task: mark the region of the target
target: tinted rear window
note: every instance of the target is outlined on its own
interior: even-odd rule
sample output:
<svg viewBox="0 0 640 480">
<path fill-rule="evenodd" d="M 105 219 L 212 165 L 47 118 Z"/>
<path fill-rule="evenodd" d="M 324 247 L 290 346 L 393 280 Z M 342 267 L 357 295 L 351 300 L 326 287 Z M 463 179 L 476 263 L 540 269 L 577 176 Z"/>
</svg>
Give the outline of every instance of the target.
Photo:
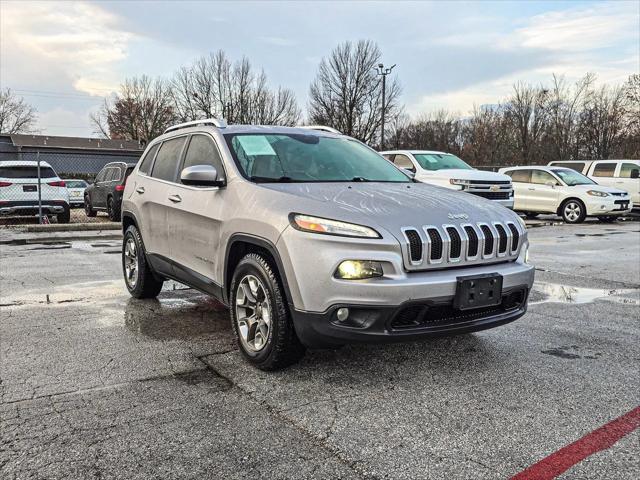
<svg viewBox="0 0 640 480">
<path fill-rule="evenodd" d="M 68 188 L 85 188 L 87 185 L 85 181 L 81 180 L 65 180 L 65 183 Z"/>
<path fill-rule="evenodd" d="M 23 178 L 34 179 L 38 179 L 38 170 L 36 166 L 13 166 L 9 167 L 0 167 L 0 177 L 5 178 L 19 179 Z M 52 178 L 57 176 L 51 167 L 41 167 L 40 172 L 41 178 Z"/>
</svg>

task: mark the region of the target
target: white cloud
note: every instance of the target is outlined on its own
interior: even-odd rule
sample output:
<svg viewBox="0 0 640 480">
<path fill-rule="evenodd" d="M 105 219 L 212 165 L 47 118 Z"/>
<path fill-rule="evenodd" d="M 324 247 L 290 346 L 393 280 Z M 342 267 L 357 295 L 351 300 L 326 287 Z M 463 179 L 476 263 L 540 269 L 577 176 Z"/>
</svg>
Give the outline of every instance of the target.
<svg viewBox="0 0 640 480">
<path fill-rule="evenodd" d="M 292 46 L 296 44 L 293 40 L 287 38 L 272 36 L 263 36 L 258 38 L 265 43 L 276 46 Z"/>
</svg>

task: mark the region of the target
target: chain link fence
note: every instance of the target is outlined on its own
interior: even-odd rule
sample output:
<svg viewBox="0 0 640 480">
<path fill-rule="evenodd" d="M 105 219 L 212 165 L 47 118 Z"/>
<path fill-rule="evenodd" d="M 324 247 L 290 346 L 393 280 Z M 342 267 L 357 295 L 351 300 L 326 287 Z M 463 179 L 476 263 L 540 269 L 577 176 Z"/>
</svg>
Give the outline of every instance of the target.
<svg viewBox="0 0 640 480">
<path fill-rule="evenodd" d="M 125 182 L 128 174 L 139 159 L 137 154 L 79 153 L 56 152 L 54 153 L 33 151 L 0 155 L 0 227 L 14 225 L 40 223 L 87 223 L 119 221 L 118 214 Z"/>
</svg>

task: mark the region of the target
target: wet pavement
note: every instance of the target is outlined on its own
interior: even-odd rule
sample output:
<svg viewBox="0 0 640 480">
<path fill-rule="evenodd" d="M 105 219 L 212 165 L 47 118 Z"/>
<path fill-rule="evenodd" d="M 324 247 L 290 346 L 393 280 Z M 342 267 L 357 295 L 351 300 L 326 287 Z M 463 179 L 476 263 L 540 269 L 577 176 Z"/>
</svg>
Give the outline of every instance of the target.
<svg viewBox="0 0 640 480">
<path fill-rule="evenodd" d="M 263 373 L 247 365 L 235 349 L 226 308 L 206 296 L 170 281 L 156 301 L 131 300 L 120 278 L 120 243 L 115 240 L 92 240 L 0 247 L 0 478 L 508 478 L 640 405 L 638 338 L 640 327 L 640 223 L 635 223 L 544 226 L 530 230 L 532 260 L 538 269 L 529 314 L 512 324 L 481 333 L 415 343 L 376 346 L 356 345 L 333 351 L 309 352 L 301 363 L 283 372 Z M 593 454 L 569 470 L 561 478 L 637 478 L 639 434 L 637 429 L 606 450 Z"/>
</svg>

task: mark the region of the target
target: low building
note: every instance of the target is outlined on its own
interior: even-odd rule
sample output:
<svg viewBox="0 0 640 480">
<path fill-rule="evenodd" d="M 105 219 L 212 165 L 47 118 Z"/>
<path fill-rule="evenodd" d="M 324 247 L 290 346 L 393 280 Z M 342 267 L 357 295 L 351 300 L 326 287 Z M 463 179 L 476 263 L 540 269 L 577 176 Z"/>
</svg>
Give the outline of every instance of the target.
<svg viewBox="0 0 640 480">
<path fill-rule="evenodd" d="M 92 178 L 105 164 L 116 161 L 123 161 L 129 163 L 136 163 L 144 150 L 144 146 L 136 141 L 94 138 L 69 137 L 25 134 L 0 134 L 0 160 L 36 160 L 37 158 L 50 164 L 61 177 L 75 177 Z"/>
</svg>

